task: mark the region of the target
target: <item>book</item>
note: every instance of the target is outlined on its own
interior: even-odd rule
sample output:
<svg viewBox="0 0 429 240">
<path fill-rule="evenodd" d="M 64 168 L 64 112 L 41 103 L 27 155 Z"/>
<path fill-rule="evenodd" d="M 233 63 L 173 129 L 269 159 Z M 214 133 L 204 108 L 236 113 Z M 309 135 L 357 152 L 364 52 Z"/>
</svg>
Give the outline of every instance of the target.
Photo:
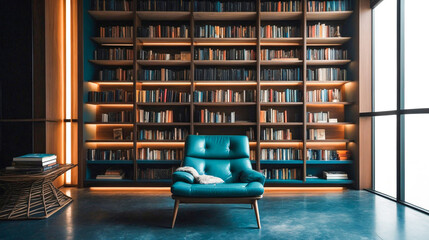
<svg viewBox="0 0 429 240">
<path fill-rule="evenodd" d="M 40 161 L 14 161 L 12 162 L 12 166 L 24 166 L 41 167 L 48 166 L 57 163 L 57 159 L 53 159 L 51 160 L 42 162 Z"/>
<path fill-rule="evenodd" d="M 302 79 L 301 72 L 301 68 L 274 68 L 276 69 L 268 68 L 264 68 L 262 69 L 261 70 L 261 80 L 266 81 L 301 81 Z"/>
<path fill-rule="evenodd" d="M 199 12 L 252 12 L 256 11 L 256 6 L 255 1 L 235 0 L 214 1 L 202 0 L 195 0 L 194 3 L 194 11 Z"/>
<path fill-rule="evenodd" d="M 114 128 L 113 131 L 113 139 L 116 140 L 123 140 L 123 129 L 121 128 Z"/>
<path fill-rule="evenodd" d="M 33 153 L 32 154 L 28 154 L 21 156 L 12 158 L 14 159 L 12 160 L 17 162 L 20 161 L 35 161 L 46 162 L 57 158 L 58 157 L 54 154 L 53 154 Z"/>
<path fill-rule="evenodd" d="M 348 179 L 348 174 L 346 172 L 342 171 L 323 171 L 323 177 L 328 180 L 344 180 Z"/>
<path fill-rule="evenodd" d="M 261 12 L 297 12 L 302 11 L 301 6 L 301 1 L 299 0 L 283 0 L 279 1 L 261 1 Z"/>
<path fill-rule="evenodd" d="M 29 167 L 21 166 L 23 167 L 14 166 L 10 166 L 6 167 L 6 171 L 16 172 L 35 173 L 39 173 L 53 169 L 57 168 L 60 165 L 56 163 L 48 166 L 36 167 L 27 166 Z"/>
</svg>

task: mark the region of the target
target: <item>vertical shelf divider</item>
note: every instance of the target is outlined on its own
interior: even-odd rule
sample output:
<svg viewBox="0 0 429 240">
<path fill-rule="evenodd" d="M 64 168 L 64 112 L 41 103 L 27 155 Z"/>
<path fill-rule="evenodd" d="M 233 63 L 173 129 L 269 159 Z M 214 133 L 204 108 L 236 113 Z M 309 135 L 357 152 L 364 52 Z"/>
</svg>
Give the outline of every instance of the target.
<svg viewBox="0 0 429 240">
<path fill-rule="evenodd" d="M 260 31 L 261 25 L 261 0 L 257 0 L 257 10 L 256 8 L 257 13 L 256 28 L 255 28 L 257 36 L 257 43 L 256 50 L 257 64 L 256 75 L 257 79 L 256 94 L 256 130 L 256 140 L 257 146 L 256 144 L 255 154 L 256 168 L 259 172 L 261 169 L 260 163 L 261 157 L 261 148 L 260 144 L 261 142 L 261 138 L 260 133 L 261 135 L 260 113 L 261 109 L 260 98 L 260 92 L 261 88 L 260 84 L 261 80 L 260 76 L 261 64 L 260 66 L 261 56 L 261 35 Z"/>
<path fill-rule="evenodd" d="M 191 41 L 190 52 L 191 56 L 190 75 L 190 83 L 191 81 L 190 90 L 191 100 L 190 107 L 189 112 L 190 110 L 190 120 L 189 133 L 191 134 L 195 134 L 194 123 L 194 112 L 195 108 L 194 101 L 193 97 L 195 89 L 195 77 L 194 72 L 195 74 L 194 54 L 195 49 L 194 44 L 195 29 L 194 8 L 194 0 L 191 0 L 190 3 L 191 4 L 190 9 L 190 37 Z"/>
<path fill-rule="evenodd" d="M 302 168 L 303 176 L 302 175 L 304 184 L 306 181 L 307 171 L 306 167 L 307 167 L 306 163 L 307 155 L 307 150 L 306 146 L 307 142 L 307 121 L 306 117 L 307 107 L 307 103 L 306 99 L 307 91 L 306 81 L 307 77 L 307 25 L 307 0 L 302 0 L 302 4 L 303 4 L 302 8 L 303 18 L 302 16 L 303 42 L 303 71 L 302 75 L 303 87 L 302 93 L 303 92 L 303 133 L 302 137 L 303 143 L 302 149 L 303 163 L 303 170 Z"/>
<path fill-rule="evenodd" d="M 137 154 L 137 139 L 138 135 L 137 122 L 137 93 L 136 95 L 137 87 L 137 68 L 138 70 L 137 61 L 137 54 L 138 50 L 137 41 L 137 27 L 139 24 L 139 20 L 137 14 L 137 0 L 133 0 L 133 48 L 134 52 L 133 61 L 133 116 L 134 114 L 133 121 L 133 167 L 134 173 L 133 180 L 136 181 L 138 180 L 137 175 L 138 175 Z"/>
</svg>

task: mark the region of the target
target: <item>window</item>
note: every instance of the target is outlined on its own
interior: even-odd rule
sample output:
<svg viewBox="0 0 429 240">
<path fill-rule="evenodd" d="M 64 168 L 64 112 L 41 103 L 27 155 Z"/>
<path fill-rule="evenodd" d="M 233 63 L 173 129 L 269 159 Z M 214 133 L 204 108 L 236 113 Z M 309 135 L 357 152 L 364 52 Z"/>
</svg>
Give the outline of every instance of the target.
<svg viewBox="0 0 429 240">
<path fill-rule="evenodd" d="M 372 112 L 362 113 L 360 117 L 373 117 L 373 190 L 395 199 L 399 202 L 416 208 L 422 211 L 429 212 L 429 179 L 426 175 L 429 169 L 429 158 L 425 152 L 427 145 L 427 136 L 429 136 L 429 103 L 427 99 L 429 84 L 426 74 L 428 49 L 425 41 L 429 36 L 429 32 L 420 30 L 422 26 L 429 21 L 429 17 L 424 10 L 429 8 L 429 1 L 421 0 L 408 1 L 402 0 L 372 0 L 373 12 L 373 80 L 373 107 Z"/>
</svg>

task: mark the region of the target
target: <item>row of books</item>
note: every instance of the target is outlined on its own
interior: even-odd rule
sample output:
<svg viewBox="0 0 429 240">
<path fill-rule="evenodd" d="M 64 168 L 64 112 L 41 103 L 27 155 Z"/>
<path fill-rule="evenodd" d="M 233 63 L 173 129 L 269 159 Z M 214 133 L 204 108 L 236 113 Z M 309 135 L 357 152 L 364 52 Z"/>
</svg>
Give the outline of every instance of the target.
<svg viewBox="0 0 429 240">
<path fill-rule="evenodd" d="M 323 178 L 327 180 L 347 180 L 348 178 L 348 174 L 346 172 L 342 171 L 323 171 Z"/>
<path fill-rule="evenodd" d="M 214 67 L 216 68 L 196 68 L 195 71 L 195 79 L 200 80 L 234 80 L 243 81 L 256 80 L 256 71 L 252 69 L 244 68 L 218 68 Z"/>
<path fill-rule="evenodd" d="M 133 122 L 133 116 L 134 116 L 132 111 L 119 111 L 121 112 L 116 112 L 102 113 L 101 116 L 101 122 L 106 122 L 104 123 L 113 122 L 123 122 L 121 123 L 129 122 Z"/>
<path fill-rule="evenodd" d="M 236 115 L 235 112 L 228 112 L 230 113 L 224 112 L 211 112 L 210 110 L 206 109 L 202 109 L 199 111 L 195 111 L 195 116 L 196 122 L 205 123 L 235 123 L 236 119 Z"/>
<path fill-rule="evenodd" d="M 318 22 L 320 23 L 309 25 L 308 24 L 308 28 L 307 37 L 312 38 L 322 38 L 335 37 L 339 37 L 341 36 L 340 31 L 340 26 L 338 25 L 333 25 L 322 23 Z"/>
<path fill-rule="evenodd" d="M 111 168 L 107 168 L 109 169 L 105 170 L 103 174 L 98 174 L 96 177 L 97 180 L 121 180 L 125 178 L 125 172 L 123 169 Z"/>
<path fill-rule="evenodd" d="M 159 69 L 142 69 L 138 70 L 138 78 L 139 80 L 148 81 L 163 81 L 182 80 L 189 80 L 190 78 L 190 70 L 188 69 L 166 68 L 161 68 Z"/>
<path fill-rule="evenodd" d="M 300 28 L 297 26 L 291 26 L 271 25 L 262 25 L 260 31 L 260 36 L 263 38 L 284 38 L 299 37 L 300 35 Z"/>
<path fill-rule="evenodd" d="M 174 167 L 170 168 L 157 169 L 153 168 L 146 168 L 140 169 L 140 171 L 138 173 L 138 178 L 142 180 L 170 180 L 172 177 L 173 171 L 174 173 L 177 168 L 178 167 Z"/>
<path fill-rule="evenodd" d="M 330 118 L 330 113 L 328 112 L 317 112 L 311 113 L 313 112 L 307 112 L 307 122 L 312 123 L 328 123 Z"/>
<path fill-rule="evenodd" d="M 276 169 L 272 168 L 274 169 L 261 169 L 262 173 L 267 178 L 265 179 L 276 180 L 290 180 L 301 179 L 301 171 L 300 169 L 292 168 L 284 168 Z"/>
<path fill-rule="evenodd" d="M 132 92 L 121 89 L 114 89 L 116 90 L 100 91 L 89 91 L 88 94 L 88 102 L 103 102 L 107 103 L 116 102 L 133 102 L 133 94 Z"/>
<path fill-rule="evenodd" d="M 307 139 L 310 140 L 326 140 L 326 130 L 324 129 L 307 129 Z"/>
<path fill-rule="evenodd" d="M 326 161 L 333 160 L 347 160 L 351 158 L 351 154 L 349 150 L 340 150 L 312 149 L 307 149 L 307 160 L 322 160 Z"/>
<path fill-rule="evenodd" d="M 195 25 L 195 37 L 198 38 L 256 38 L 256 27 L 251 25 L 242 25 L 224 26 L 207 24 L 205 25 Z"/>
<path fill-rule="evenodd" d="M 17 157 L 13 157 L 12 166 L 6 166 L 6 172 L 10 172 L 23 174 L 40 173 L 57 168 L 59 165 L 57 162 L 57 156 L 53 154 L 32 153 Z"/>
<path fill-rule="evenodd" d="M 263 149 L 265 148 L 261 149 L 261 160 L 281 160 L 279 161 L 288 160 L 299 160 L 303 159 L 302 151 L 301 149 L 291 148 L 274 148 L 276 149 L 271 148 Z"/>
<path fill-rule="evenodd" d="M 118 68 L 114 69 L 103 69 L 98 71 L 98 79 L 101 81 L 133 81 L 133 69 L 129 69 Z"/>
<path fill-rule="evenodd" d="M 347 60 L 348 58 L 347 54 L 347 50 L 342 49 L 330 48 L 321 48 L 319 49 L 307 49 L 307 60 Z"/>
<path fill-rule="evenodd" d="M 280 90 L 268 89 L 264 89 L 260 91 L 260 102 L 264 103 L 273 102 L 301 102 L 302 100 L 302 91 L 298 89 L 290 89 Z"/>
<path fill-rule="evenodd" d="M 341 102 L 342 99 L 341 94 L 341 90 L 339 89 L 315 89 L 317 90 L 307 91 L 307 95 L 306 98 L 307 102 Z"/>
<path fill-rule="evenodd" d="M 100 26 L 98 30 L 99 34 L 99 37 L 103 37 L 122 38 L 132 38 L 133 36 L 133 26 L 121 26 L 115 25 L 117 26 Z"/>
<path fill-rule="evenodd" d="M 266 128 L 262 128 L 261 131 L 260 140 L 292 140 L 292 131 L 289 129 L 282 129 Z"/>
<path fill-rule="evenodd" d="M 287 110 L 278 110 L 270 108 L 266 110 L 260 110 L 260 122 L 263 123 L 286 123 L 287 121 Z"/>
<path fill-rule="evenodd" d="M 330 81 L 347 80 L 347 71 L 346 69 L 336 68 L 317 68 L 315 69 L 307 69 L 307 80 L 310 81 Z"/>
<path fill-rule="evenodd" d="M 87 161 L 106 160 L 131 160 L 133 159 L 134 151 L 133 149 L 88 149 L 87 152 Z"/>
<path fill-rule="evenodd" d="M 301 54 L 301 50 L 297 49 L 261 49 L 261 60 L 297 60 L 302 56 Z"/>
<path fill-rule="evenodd" d="M 194 97 L 193 101 L 196 102 L 226 102 L 224 103 L 233 102 L 254 102 L 256 99 L 256 90 L 241 90 L 237 91 L 229 89 L 220 89 L 218 90 L 211 90 L 201 91 L 197 90 L 193 92 Z"/>
<path fill-rule="evenodd" d="M 94 60 L 133 60 L 134 54 L 134 53 L 133 49 L 125 48 L 98 48 L 100 49 L 95 49 L 93 54 Z"/>
<path fill-rule="evenodd" d="M 177 53 L 167 52 L 159 52 L 152 50 L 139 50 L 138 55 L 138 59 L 141 60 L 173 60 L 190 61 L 191 59 L 191 55 L 189 51 L 181 51 Z"/>
<path fill-rule="evenodd" d="M 188 25 L 168 26 L 170 25 L 159 25 L 155 25 L 141 26 L 137 28 L 137 37 L 154 38 L 188 38 L 189 36 L 190 30 Z"/>
<path fill-rule="evenodd" d="M 188 108 L 184 108 L 186 109 L 175 110 L 155 111 L 150 111 L 142 109 L 138 109 L 137 112 L 137 122 L 142 123 L 163 123 L 184 122 L 189 122 L 189 117 Z"/>
<path fill-rule="evenodd" d="M 271 69 L 265 68 L 261 70 L 260 74 L 261 80 L 268 81 L 298 81 L 302 79 L 302 72 L 301 68 L 289 68 Z"/>
<path fill-rule="evenodd" d="M 307 3 L 307 11 L 310 12 L 319 12 L 338 11 L 349 11 L 353 9 L 352 0 L 309 0 Z"/>
<path fill-rule="evenodd" d="M 138 159 L 147 160 L 182 160 L 184 156 L 184 154 L 183 149 L 159 149 L 143 148 L 139 148 L 137 157 Z"/>
<path fill-rule="evenodd" d="M 252 12 L 256 11 L 255 1 L 223 0 L 195 0 L 194 3 L 194 11 L 199 12 Z"/>
<path fill-rule="evenodd" d="M 173 1 L 169 0 L 138 0 L 137 3 L 137 10 L 140 11 L 189 11 L 190 9 L 190 0 L 177 0 Z"/>
<path fill-rule="evenodd" d="M 138 132 L 138 139 L 141 140 L 185 140 L 189 133 L 188 129 L 184 128 L 175 128 L 167 130 L 163 130 L 155 129 L 157 130 L 151 129 L 140 129 Z"/>
<path fill-rule="evenodd" d="M 171 102 L 186 103 L 190 102 L 191 98 L 190 94 L 186 92 L 181 92 L 173 90 L 163 89 L 158 89 L 154 90 L 137 90 L 136 93 L 136 98 L 137 102 L 142 103 L 166 103 Z"/>
<path fill-rule="evenodd" d="M 194 54 L 194 59 L 197 60 L 256 60 L 256 51 L 253 49 L 238 49 L 234 48 L 228 49 L 224 49 L 202 48 L 198 48 L 200 49 L 195 49 Z"/>
<path fill-rule="evenodd" d="M 298 12 L 302 11 L 301 1 L 299 0 L 283 0 L 279 1 L 261 1 L 261 11 L 264 12 Z"/>
<path fill-rule="evenodd" d="M 91 0 L 91 4 L 90 8 L 91 10 L 100 11 L 132 11 L 133 9 L 133 5 L 131 0 Z"/>
</svg>

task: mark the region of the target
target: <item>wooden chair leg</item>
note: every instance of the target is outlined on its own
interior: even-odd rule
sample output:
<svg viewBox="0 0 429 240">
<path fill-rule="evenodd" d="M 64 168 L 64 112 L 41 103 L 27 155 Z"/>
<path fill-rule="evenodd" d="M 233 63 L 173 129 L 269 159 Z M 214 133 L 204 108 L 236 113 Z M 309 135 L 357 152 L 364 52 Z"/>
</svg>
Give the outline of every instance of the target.
<svg viewBox="0 0 429 240">
<path fill-rule="evenodd" d="M 260 218 L 259 213 L 257 200 L 254 200 L 253 205 L 254 210 L 255 212 L 257 223 L 259 229 L 261 229 Z"/>
<path fill-rule="evenodd" d="M 173 214 L 173 218 L 171 228 L 174 228 L 177 215 L 180 202 L 179 200 L 175 200 L 174 210 Z"/>
</svg>

